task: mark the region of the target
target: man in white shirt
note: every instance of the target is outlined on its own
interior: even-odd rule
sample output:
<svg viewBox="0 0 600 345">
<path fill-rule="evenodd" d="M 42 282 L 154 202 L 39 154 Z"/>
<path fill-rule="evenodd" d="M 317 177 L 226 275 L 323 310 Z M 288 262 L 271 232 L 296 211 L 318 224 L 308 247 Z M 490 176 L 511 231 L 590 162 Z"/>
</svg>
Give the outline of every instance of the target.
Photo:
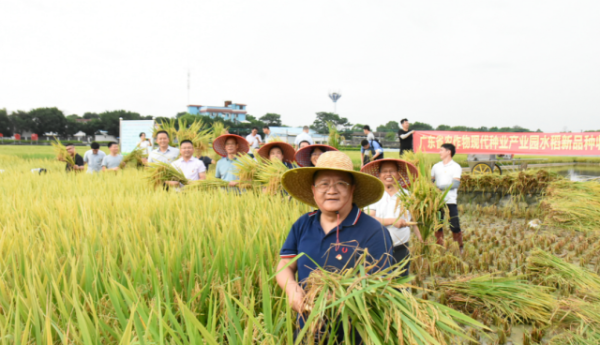
<svg viewBox="0 0 600 345">
<path fill-rule="evenodd" d="M 205 180 L 206 176 L 206 169 L 204 163 L 200 160 L 194 157 L 193 158 L 194 149 L 192 141 L 188 140 L 183 140 L 180 144 L 180 149 L 181 157 L 172 163 L 172 166 L 180 170 L 189 181 Z M 175 181 L 169 181 L 168 184 L 172 186 L 179 186 L 179 182 Z"/>
<path fill-rule="evenodd" d="M 84 155 L 84 163 L 88 165 L 87 173 L 94 173 L 102 171 L 102 164 L 103 158 L 107 155 L 102 151 L 100 151 L 100 145 L 96 142 L 91 143 L 91 150 L 88 150 Z"/>
<path fill-rule="evenodd" d="M 457 241 L 462 253 L 463 247 L 463 241 L 458 214 L 457 201 L 457 192 L 460 184 L 460 180 L 462 172 L 462 167 L 452 159 L 456 152 L 456 148 L 453 144 L 448 143 L 441 145 L 440 152 L 440 158 L 443 160 L 433 166 L 431 172 L 432 180 L 440 190 L 444 191 L 450 189 L 446 195 L 445 202 L 448 207 L 449 215 L 450 228 L 453 234 L 453 239 Z M 443 229 L 436 232 L 437 244 L 443 245 L 444 241 Z M 444 217 L 443 211 L 441 216 Z"/>
<path fill-rule="evenodd" d="M 400 191 L 397 181 L 403 184 L 403 189 L 408 181 L 403 180 L 400 176 L 401 169 L 406 170 L 406 162 L 398 159 L 386 159 L 372 162 L 364 167 L 361 171 L 379 178 L 385 186 L 385 192 L 382 199 L 368 207 L 369 215 L 373 217 L 389 230 L 393 244 L 393 255 L 396 264 L 410 257 L 410 252 L 408 247 L 410 238 L 411 227 L 418 239 L 423 241 L 418 227 L 414 225 L 410 226 L 406 224 L 411 220 L 411 214 L 407 211 L 401 214 L 402 205 L 397 204 Z M 410 260 L 407 260 L 402 276 L 408 276 L 410 264 Z M 405 189 L 402 193 L 409 193 Z"/>
<path fill-rule="evenodd" d="M 262 146 L 267 143 L 268 143 L 272 140 L 271 135 L 270 127 L 268 125 L 264 125 L 263 128 L 264 139 L 260 146 Z"/>
<path fill-rule="evenodd" d="M 152 142 L 146 139 L 146 133 L 142 132 L 139 134 L 140 140 L 136 147 L 142 149 L 144 154 L 147 155 L 146 157 L 142 158 L 142 162 L 147 163 L 148 158 L 147 158 L 150 154 L 152 150 Z"/>
<path fill-rule="evenodd" d="M 156 142 L 159 147 L 151 152 L 147 162 L 152 163 L 161 162 L 169 164 L 173 162 L 178 158 L 180 153 L 178 148 L 172 147 L 169 146 L 169 134 L 165 131 L 159 131 L 156 136 Z"/>
<path fill-rule="evenodd" d="M 363 128 L 363 131 L 366 136 L 366 140 L 370 142 L 374 141 L 375 139 L 375 137 L 371 130 L 369 125 L 365 125 Z"/>
<path fill-rule="evenodd" d="M 251 134 L 245 137 L 250 146 L 248 153 L 250 154 L 253 159 L 254 157 L 253 151 L 259 148 L 262 142 L 261 137 L 258 133 L 258 128 L 253 126 Z"/>
<path fill-rule="evenodd" d="M 299 150 L 299 146 L 302 141 L 308 141 L 310 145 L 314 145 L 314 142 L 312 138 L 309 133 L 309 129 L 310 130 L 308 126 L 304 126 L 303 128 L 303 132 L 298 135 L 295 140 L 295 150 Z"/>
</svg>

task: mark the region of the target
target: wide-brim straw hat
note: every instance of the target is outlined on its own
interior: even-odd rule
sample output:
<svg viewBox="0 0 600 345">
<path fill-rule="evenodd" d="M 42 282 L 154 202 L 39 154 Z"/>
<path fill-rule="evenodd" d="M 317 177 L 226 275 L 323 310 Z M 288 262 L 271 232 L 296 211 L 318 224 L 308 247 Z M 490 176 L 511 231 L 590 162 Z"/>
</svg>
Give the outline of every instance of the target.
<svg viewBox="0 0 600 345">
<path fill-rule="evenodd" d="M 249 152 L 249 144 L 246 139 L 240 136 L 232 134 L 225 134 L 216 138 L 213 142 L 213 148 L 216 153 L 222 157 L 226 157 L 227 153 L 225 149 L 225 144 L 228 138 L 235 138 L 238 144 L 238 148 L 237 153 L 241 154 L 245 154 Z"/>
<path fill-rule="evenodd" d="M 292 163 L 294 161 L 295 153 L 294 147 L 285 142 L 281 142 L 273 141 L 275 142 L 270 142 L 262 146 L 257 152 L 262 158 L 269 159 L 270 150 L 274 147 L 278 147 L 282 150 L 283 156 L 283 161 Z"/>
<path fill-rule="evenodd" d="M 312 167 L 311 158 L 311 154 L 314 149 L 319 148 L 324 152 L 333 151 L 339 151 L 335 148 L 327 145 L 316 144 L 310 145 L 300 149 L 295 153 L 295 159 L 300 167 Z"/>
<path fill-rule="evenodd" d="M 381 165 L 386 162 L 390 162 L 394 163 L 398 165 L 398 171 L 400 176 L 399 183 L 402 187 L 402 188 L 406 188 L 410 185 L 411 181 L 418 177 L 419 173 L 417 167 L 411 163 L 404 160 L 398 159 L 382 159 L 373 161 L 364 166 L 361 170 L 361 172 L 371 175 L 375 177 L 379 178 L 380 170 Z"/>
<path fill-rule="evenodd" d="M 337 171 L 351 174 L 353 176 L 355 188 L 353 195 L 353 203 L 360 208 L 370 205 L 378 201 L 382 198 L 384 191 L 384 185 L 379 179 L 371 175 L 359 172 L 353 170 L 353 163 L 349 156 L 336 150 L 323 153 L 319 158 L 315 167 L 306 167 L 288 170 L 282 177 L 282 186 L 289 194 L 298 200 L 311 206 L 319 208 L 314 199 L 312 188 L 314 174 L 319 171 Z"/>
</svg>

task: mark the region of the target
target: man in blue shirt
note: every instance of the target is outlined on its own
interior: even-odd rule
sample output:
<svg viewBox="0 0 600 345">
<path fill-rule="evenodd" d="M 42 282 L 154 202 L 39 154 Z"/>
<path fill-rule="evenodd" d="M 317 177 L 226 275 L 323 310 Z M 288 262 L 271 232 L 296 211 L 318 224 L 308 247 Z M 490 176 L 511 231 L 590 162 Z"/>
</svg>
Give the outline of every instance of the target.
<svg viewBox="0 0 600 345">
<path fill-rule="evenodd" d="M 299 218 L 293 226 L 280 252 L 280 261 L 277 268 L 278 273 L 276 277 L 278 284 L 285 292 L 293 309 L 301 315 L 304 311 L 304 297 L 303 282 L 317 266 L 311 259 L 315 261 L 319 266 L 328 270 L 338 270 L 355 266 L 356 260 L 365 248 L 381 270 L 388 268 L 391 262 L 392 242 L 388 231 L 376 220 L 359 209 L 375 202 L 382 197 L 384 190 L 383 184 L 377 178 L 370 175 L 354 171 L 351 159 L 342 152 L 330 151 L 322 154 L 317 162 L 316 167 L 291 169 L 282 176 L 282 184 L 286 191 L 295 198 L 318 209 Z M 283 270 L 291 260 L 301 253 L 305 254 Z M 343 337 L 343 332 L 339 327 L 337 336 L 340 341 Z M 303 327 L 303 318 L 299 317 L 300 327 Z"/>
<path fill-rule="evenodd" d="M 216 153 L 223 157 L 223 158 L 218 161 L 216 165 L 215 177 L 229 182 L 229 187 L 235 187 L 239 183 L 238 178 L 235 174 L 237 169 L 234 163 L 237 159 L 237 154 L 246 154 L 249 149 L 249 144 L 245 139 L 239 136 L 231 134 L 226 134 L 220 136 L 213 141 L 213 148 Z"/>
<path fill-rule="evenodd" d="M 380 144 L 377 140 L 370 140 L 364 139 L 361 143 L 361 169 L 368 163 L 372 161 L 378 160 L 384 158 L 384 154 L 383 149 Z M 370 159 L 368 153 L 366 156 L 365 153 L 367 150 L 370 154 Z"/>
</svg>

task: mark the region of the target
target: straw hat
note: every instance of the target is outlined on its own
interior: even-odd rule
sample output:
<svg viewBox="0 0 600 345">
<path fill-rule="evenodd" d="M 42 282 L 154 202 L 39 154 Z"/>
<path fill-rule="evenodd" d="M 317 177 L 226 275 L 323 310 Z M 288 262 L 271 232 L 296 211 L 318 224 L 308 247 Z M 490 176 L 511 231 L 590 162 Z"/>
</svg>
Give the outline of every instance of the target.
<svg viewBox="0 0 600 345">
<path fill-rule="evenodd" d="M 345 154 L 336 150 L 323 153 L 318 159 L 316 167 L 308 167 L 293 169 L 286 172 L 282 177 L 282 185 L 287 192 L 299 201 L 318 208 L 313 196 L 312 187 L 314 174 L 319 171 L 338 171 L 352 174 L 355 185 L 355 190 L 353 196 L 353 203 L 360 208 L 370 205 L 378 201 L 382 198 L 384 191 L 383 183 L 377 178 L 368 174 L 354 171 L 352 160 Z"/>
<path fill-rule="evenodd" d="M 317 148 L 321 149 L 323 152 L 334 151 L 339 151 L 335 148 L 327 145 L 316 144 L 314 145 L 310 145 L 298 150 L 295 154 L 295 159 L 299 166 L 304 167 L 312 167 L 311 158 L 311 154 L 314 149 Z"/>
<path fill-rule="evenodd" d="M 393 159 L 384 159 L 376 160 L 367 164 L 361 170 L 361 172 L 374 176 L 379 178 L 379 174 L 381 165 L 386 162 L 392 162 L 397 164 L 400 177 L 399 181 L 398 181 L 402 188 L 406 188 L 411 184 L 411 180 L 417 178 L 419 174 L 418 170 L 415 165 L 404 160 L 398 159 Z"/>
<path fill-rule="evenodd" d="M 290 162 L 290 163 L 294 161 L 295 150 L 289 143 L 283 142 L 274 141 L 266 144 L 261 147 L 257 152 L 260 156 L 266 159 L 269 159 L 269 155 L 270 151 L 273 147 L 278 147 L 282 150 L 283 156 L 283 161 Z"/>
<path fill-rule="evenodd" d="M 244 154 L 248 153 L 249 149 L 249 145 L 247 141 L 242 137 L 237 135 L 231 134 L 225 134 L 216 138 L 213 143 L 213 148 L 216 153 L 223 157 L 227 157 L 227 153 L 225 149 L 225 144 L 228 138 L 235 138 L 238 144 L 238 148 L 237 153 Z"/>
</svg>

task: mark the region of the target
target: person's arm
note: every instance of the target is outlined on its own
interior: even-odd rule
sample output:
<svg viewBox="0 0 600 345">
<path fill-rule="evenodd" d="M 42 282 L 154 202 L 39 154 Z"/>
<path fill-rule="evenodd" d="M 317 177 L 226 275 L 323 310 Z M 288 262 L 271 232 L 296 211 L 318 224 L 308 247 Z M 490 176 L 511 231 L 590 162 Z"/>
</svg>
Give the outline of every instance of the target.
<svg viewBox="0 0 600 345">
<path fill-rule="evenodd" d="M 373 160 L 375 160 L 375 158 L 379 156 L 383 153 L 383 149 L 382 148 L 377 142 L 373 141 L 373 147 L 376 153 L 375 154 L 373 157 Z"/>
<path fill-rule="evenodd" d="M 296 261 L 284 269 L 282 270 L 283 267 L 289 263 L 293 259 L 282 258 L 279 262 L 276 271 L 279 272 L 276 276 L 276 280 L 281 289 L 285 291 L 288 298 L 289 303 L 293 310 L 299 313 L 304 313 L 304 302 L 305 292 L 296 280 L 295 276 L 297 271 L 297 266 Z"/>
<path fill-rule="evenodd" d="M 423 242 L 423 239 L 419 229 L 416 225 L 412 225 L 411 227 L 415 235 L 420 242 Z"/>
<path fill-rule="evenodd" d="M 395 220 L 394 218 L 384 218 L 376 217 L 376 210 L 369 210 L 369 215 L 378 221 L 384 226 L 389 226 L 393 224 Z"/>
<path fill-rule="evenodd" d="M 402 139 L 405 139 L 412 135 L 414 131 L 414 130 L 411 131 L 405 134 L 400 135 L 401 140 Z"/>
</svg>

